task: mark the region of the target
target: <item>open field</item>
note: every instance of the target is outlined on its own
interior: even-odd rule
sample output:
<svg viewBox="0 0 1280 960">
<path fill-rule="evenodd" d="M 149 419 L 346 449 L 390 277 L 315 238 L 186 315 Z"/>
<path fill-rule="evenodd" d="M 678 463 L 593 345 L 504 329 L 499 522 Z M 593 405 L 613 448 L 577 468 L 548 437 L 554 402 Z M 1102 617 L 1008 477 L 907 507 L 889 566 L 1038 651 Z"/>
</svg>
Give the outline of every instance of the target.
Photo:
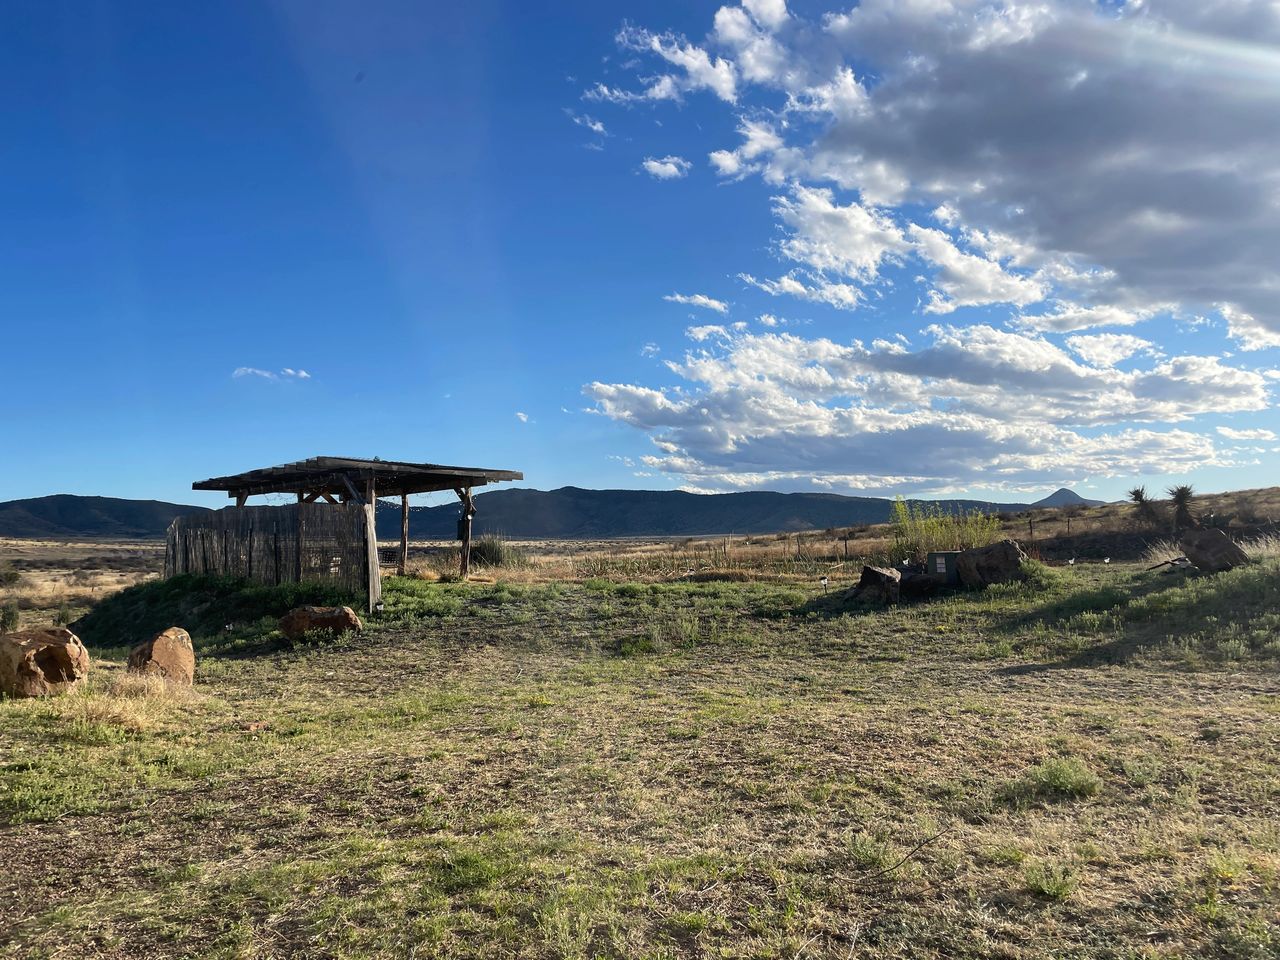
<svg viewBox="0 0 1280 960">
<path fill-rule="evenodd" d="M 201 656 L 194 693 L 128 680 L 119 668 L 130 621 L 103 603 L 97 636 L 81 631 L 100 659 L 87 689 L 57 700 L 0 702 L 1 954 L 37 957 L 430 957 L 1273 957 L 1280 942 L 1280 561 L 1267 560 L 1215 577 L 1097 564 L 1037 570 L 1032 582 L 881 611 L 844 606 L 805 575 L 790 582 L 584 580 L 525 584 L 388 581 L 386 614 L 362 635 L 289 648 L 271 633 L 267 603 L 196 639 Z M 137 629 L 173 614 L 177 591 L 156 586 L 128 612 Z M 217 623 L 216 591 L 182 584 L 193 622 Z"/>
</svg>

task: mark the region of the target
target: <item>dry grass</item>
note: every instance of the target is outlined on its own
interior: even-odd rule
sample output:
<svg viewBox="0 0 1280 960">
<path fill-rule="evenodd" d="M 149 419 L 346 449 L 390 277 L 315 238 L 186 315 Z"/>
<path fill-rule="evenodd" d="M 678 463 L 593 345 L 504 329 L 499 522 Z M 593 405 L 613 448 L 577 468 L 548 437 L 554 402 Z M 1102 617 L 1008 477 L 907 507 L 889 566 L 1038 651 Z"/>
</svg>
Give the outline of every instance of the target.
<svg viewBox="0 0 1280 960">
<path fill-rule="evenodd" d="M 1037 587 L 1015 586 L 881 611 L 829 607 L 815 584 L 607 582 L 484 585 L 389 581 L 387 617 L 358 639 L 237 657 L 201 655 L 197 698 L 126 680 L 103 667 L 80 700 L 0 703 L 0 845 L 19 854 L 0 875 L 0 952 L 7 956 L 210 957 L 854 957 L 900 958 L 1272 956 L 1277 938 L 1280 685 L 1265 634 L 1280 622 L 1273 560 L 1217 578 L 1168 576 L 1122 565 L 1076 567 Z M 1240 652 L 1223 647 L 1207 672 L 1204 659 L 1235 626 L 1258 629 Z"/>
</svg>

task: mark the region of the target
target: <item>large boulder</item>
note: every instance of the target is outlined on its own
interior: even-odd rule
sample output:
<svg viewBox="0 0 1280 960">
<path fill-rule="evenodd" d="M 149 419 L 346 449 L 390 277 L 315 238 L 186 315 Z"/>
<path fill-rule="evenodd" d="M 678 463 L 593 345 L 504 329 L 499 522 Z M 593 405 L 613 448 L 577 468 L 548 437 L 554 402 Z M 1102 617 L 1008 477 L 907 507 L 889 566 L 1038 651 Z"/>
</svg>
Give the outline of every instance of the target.
<svg viewBox="0 0 1280 960">
<path fill-rule="evenodd" d="M 850 597 L 863 600 L 878 601 L 884 603 L 896 603 L 899 598 L 899 586 L 901 575 L 898 570 L 891 568 L 882 568 L 868 565 L 863 567 L 859 582 L 847 593 Z"/>
<path fill-rule="evenodd" d="M 192 641 L 187 631 L 179 627 L 171 627 L 135 647 L 130 653 L 127 670 L 131 673 L 157 675 L 177 684 L 190 685 L 194 682 L 195 659 Z"/>
<path fill-rule="evenodd" d="M 956 563 L 959 579 L 966 586 L 973 588 L 1026 579 L 1026 574 L 1021 565 L 1028 559 L 1018 543 L 1010 539 L 1005 539 L 987 546 L 971 548 L 960 552 Z"/>
<path fill-rule="evenodd" d="M 72 690 L 89 672 L 90 660 L 88 652 L 77 636 L 65 627 L 21 631 L 0 636 L 0 693 L 13 697 L 36 697 L 60 694 Z"/>
<path fill-rule="evenodd" d="M 339 634 L 350 631 L 359 632 L 363 629 L 362 622 L 352 609 L 346 606 L 336 607 L 304 606 L 289 611 L 280 621 L 279 628 L 284 635 L 291 640 L 301 640 L 309 631 L 326 630 Z"/>
<path fill-rule="evenodd" d="M 1193 529 L 1185 532 L 1180 539 L 1180 546 L 1187 559 L 1202 572 L 1222 572 L 1248 562 L 1248 555 L 1221 529 Z"/>
</svg>

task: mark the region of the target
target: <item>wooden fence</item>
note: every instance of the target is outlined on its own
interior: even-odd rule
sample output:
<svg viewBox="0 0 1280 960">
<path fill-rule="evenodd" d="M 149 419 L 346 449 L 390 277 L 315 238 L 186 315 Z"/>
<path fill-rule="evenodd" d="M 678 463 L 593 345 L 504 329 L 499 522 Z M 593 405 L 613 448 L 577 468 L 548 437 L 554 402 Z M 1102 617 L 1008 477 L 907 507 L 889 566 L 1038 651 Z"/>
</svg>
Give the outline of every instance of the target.
<svg viewBox="0 0 1280 960">
<path fill-rule="evenodd" d="M 308 580 L 330 581 L 353 593 L 367 594 L 371 606 L 380 593 L 376 561 L 376 541 L 373 546 L 374 561 L 371 572 L 368 512 L 362 504 L 299 503 L 280 506 L 229 507 L 209 514 L 179 517 L 169 527 L 166 540 L 165 577 L 188 573 L 228 575 L 270 585 Z"/>
</svg>

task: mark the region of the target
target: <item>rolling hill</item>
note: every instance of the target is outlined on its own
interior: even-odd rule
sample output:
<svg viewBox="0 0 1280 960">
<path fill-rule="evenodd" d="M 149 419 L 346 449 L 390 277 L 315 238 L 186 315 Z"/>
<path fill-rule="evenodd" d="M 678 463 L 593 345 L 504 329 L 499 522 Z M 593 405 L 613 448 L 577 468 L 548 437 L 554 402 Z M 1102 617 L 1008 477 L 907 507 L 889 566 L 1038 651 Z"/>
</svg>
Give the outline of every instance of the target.
<svg viewBox="0 0 1280 960">
<path fill-rule="evenodd" d="M 37 539 L 115 538 L 141 539 L 162 537 L 175 516 L 204 512 L 207 508 L 149 500 L 137 500 L 60 494 L 56 495 L 0 503 L 0 536 Z"/>
<path fill-rule="evenodd" d="M 516 538 L 583 539 L 653 536 L 691 536 L 724 533 L 752 534 L 805 530 L 883 522 L 889 518 L 892 500 L 819 493 L 782 493 L 763 491 L 707 495 L 677 491 L 599 490 L 565 487 L 554 490 L 502 489 L 478 494 L 475 533 L 496 532 Z M 22 538 L 159 538 L 175 516 L 201 512 L 208 508 L 172 503 L 65 494 L 0 503 L 0 536 Z M 411 508 L 410 533 L 414 539 L 449 539 L 456 533 L 457 505 L 451 504 Z M 1026 508 L 1097 504 L 1063 489 L 1034 504 L 998 503 L 976 500 L 937 501 L 949 509 L 978 509 L 991 512 L 1020 511 Z M 379 538 L 397 539 L 400 527 L 399 505 L 381 502 L 378 511 Z"/>
<path fill-rule="evenodd" d="M 522 489 L 497 490 L 476 496 L 475 534 L 493 532 L 516 538 L 587 539 L 651 536 L 690 536 L 725 533 L 766 533 L 817 529 L 887 521 L 892 507 L 892 500 L 818 493 L 781 493 L 764 491 L 707 495 L 673 491 L 599 490 L 565 487 L 550 491 Z M 456 533 L 457 504 L 411 508 L 410 534 L 413 539 L 452 538 Z M 387 539 L 399 538 L 400 516 L 398 505 L 382 503 L 378 513 L 379 537 Z M 1002 504 L 971 500 L 940 501 L 945 507 L 999 512 L 1026 509 L 1026 504 Z"/>
</svg>

